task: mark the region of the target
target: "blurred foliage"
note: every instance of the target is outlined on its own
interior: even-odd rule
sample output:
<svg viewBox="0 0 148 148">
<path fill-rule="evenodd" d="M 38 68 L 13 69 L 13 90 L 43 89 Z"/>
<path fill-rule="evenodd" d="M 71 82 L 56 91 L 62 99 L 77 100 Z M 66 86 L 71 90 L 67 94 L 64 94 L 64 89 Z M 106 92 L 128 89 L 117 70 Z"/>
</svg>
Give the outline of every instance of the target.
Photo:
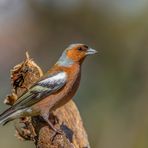
<svg viewBox="0 0 148 148">
<path fill-rule="evenodd" d="M 82 115 L 89 137 L 92 148 L 148 148 L 148 116 L 147 118 L 148 108 L 147 106 L 148 102 L 148 44 L 147 40 L 148 36 L 148 0 L 139 0 L 118 0 L 120 1 L 112 0 L 65 0 L 61 1 L 55 0 L 28 0 L 24 1 L 16 0 L 0 0 L 0 6 L 0 76 L 1 110 L 6 108 L 3 104 L 3 99 L 10 90 L 9 69 L 24 59 L 26 49 L 34 59 L 45 71 L 49 69 L 52 64 L 56 62 L 61 53 L 69 44 L 79 42 L 85 43 L 99 51 L 100 55 L 88 58 L 83 65 L 82 81 L 81 86 L 76 96 L 74 97 Z M 13 135 L 13 122 L 8 125 L 0 128 L 0 147 L 4 147 L 8 148 L 12 147 L 34 147 L 30 142 L 19 142 Z"/>
</svg>

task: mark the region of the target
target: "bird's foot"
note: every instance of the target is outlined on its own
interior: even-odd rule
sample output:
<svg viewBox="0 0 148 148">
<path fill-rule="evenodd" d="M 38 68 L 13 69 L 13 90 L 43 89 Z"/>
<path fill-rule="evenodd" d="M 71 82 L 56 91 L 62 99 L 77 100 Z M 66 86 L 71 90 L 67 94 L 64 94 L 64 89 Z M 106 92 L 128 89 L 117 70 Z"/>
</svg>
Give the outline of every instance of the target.
<svg viewBox="0 0 148 148">
<path fill-rule="evenodd" d="M 52 133 L 50 140 L 51 138 L 52 143 L 53 142 L 56 136 L 59 135 L 63 135 L 63 134 L 62 130 L 54 128 L 53 131 L 54 129 L 53 135 Z"/>
<path fill-rule="evenodd" d="M 51 141 L 53 141 L 55 137 L 55 136 L 59 134 L 59 135 L 63 135 L 63 133 L 61 129 L 57 129 L 53 124 L 50 119 L 49 120 L 47 114 L 43 114 L 42 116 L 44 119 L 48 124 L 50 128 L 54 131 L 52 136 L 51 137 Z"/>
<path fill-rule="evenodd" d="M 55 133 L 56 134 L 63 134 L 62 130 L 55 128 L 53 124 L 52 125 L 51 121 L 49 125 L 51 128 Z M 48 121 L 48 123 L 49 123 L 49 122 Z"/>
<path fill-rule="evenodd" d="M 63 131 L 61 129 L 57 129 L 56 126 L 55 128 L 51 122 L 50 123 L 49 125 L 50 127 L 53 131 L 53 134 L 51 136 L 51 141 L 53 142 L 56 136 L 59 135 L 63 135 Z"/>
</svg>

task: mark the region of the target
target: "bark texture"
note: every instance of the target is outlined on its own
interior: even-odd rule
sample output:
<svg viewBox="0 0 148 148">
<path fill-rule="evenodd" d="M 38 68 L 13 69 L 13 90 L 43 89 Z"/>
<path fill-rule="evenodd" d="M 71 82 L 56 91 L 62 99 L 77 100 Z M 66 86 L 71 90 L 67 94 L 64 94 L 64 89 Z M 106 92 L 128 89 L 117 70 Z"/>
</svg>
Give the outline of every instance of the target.
<svg viewBox="0 0 148 148">
<path fill-rule="evenodd" d="M 19 119 L 19 120 L 15 127 L 16 129 L 16 135 L 19 139 L 35 141 L 34 142 L 37 148 L 90 148 L 89 144 L 87 134 L 84 128 L 82 120 L 78 110 L 73 100 L 71 100 L 66 104 L 50 114 L 49 120 L 51 121 L 56 128 L 61 130 L 62 132 L 61 134 L 57 133 L 54 132 L 41 117 L 37 116 L 38 117 L 27 117 Z M 9 105 L 13 105 L 19 96 L 35 82 L 43 75 L 43 73 L 40 67 L 29 57 L 28 53 L 26 53 L 26 60 L 25 60 L 21 63 L 15 66 L 11 71 L 11 77 L 12 91 L 10 95 L 8 95 L 4 101 L 5 104 Z"/>
</svg>

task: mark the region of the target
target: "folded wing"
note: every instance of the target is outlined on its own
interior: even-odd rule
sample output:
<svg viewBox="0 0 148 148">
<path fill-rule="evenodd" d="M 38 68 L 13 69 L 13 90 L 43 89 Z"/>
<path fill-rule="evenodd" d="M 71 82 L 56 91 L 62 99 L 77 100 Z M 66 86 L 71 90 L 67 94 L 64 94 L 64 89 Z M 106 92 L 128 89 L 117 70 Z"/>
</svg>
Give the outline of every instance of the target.
<svg viewBox="0 0 148 148">
<path fill-rule="evenodd" d="M 36 83 L 26 92 L 18 99 L 14 105 L 14 107 L 18 109 L 22 109 L 30 106 L 41 100 L 46 97 L 56 92 L 62 88 L 66 84 L 67 80 L 67 74 L 65 72 L 61 71 L 62 72 L 58 72 L 51 75 L 47 75 L 41 78 L 41 80 Z"/>
</svg>

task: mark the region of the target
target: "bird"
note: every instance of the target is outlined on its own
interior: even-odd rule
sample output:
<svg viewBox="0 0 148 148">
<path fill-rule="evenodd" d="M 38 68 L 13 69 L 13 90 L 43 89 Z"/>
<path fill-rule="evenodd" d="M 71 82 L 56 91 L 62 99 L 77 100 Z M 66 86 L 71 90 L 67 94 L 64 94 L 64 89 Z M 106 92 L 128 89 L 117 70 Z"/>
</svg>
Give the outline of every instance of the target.
<svg viewBox="0 0 148 148">
<path fill-rule="evenodd" d="M 2 113 L 0 115 L 0 124 L 6 125 L 8 122 L 21 117 L 31 116 L 41 116 L 55 132 L 57 130 L 49 120 L 50 113 L 60 107 L 67 103 L 75 94 L 79 86 L 81 77 L 81 70 L 82 64 L 84 60 L 88 55 L 92 55 L 97 53 L 97 51 L 91 48 L 84 44 L 78 43 L 76 44 L 72 44 L 70 45 L 65 49 L 60 57 L 50 70 L 49 69 L 45 75 L 44 75 L 19 97 L 15 104 L 7 109 Z"/>
</svg>

